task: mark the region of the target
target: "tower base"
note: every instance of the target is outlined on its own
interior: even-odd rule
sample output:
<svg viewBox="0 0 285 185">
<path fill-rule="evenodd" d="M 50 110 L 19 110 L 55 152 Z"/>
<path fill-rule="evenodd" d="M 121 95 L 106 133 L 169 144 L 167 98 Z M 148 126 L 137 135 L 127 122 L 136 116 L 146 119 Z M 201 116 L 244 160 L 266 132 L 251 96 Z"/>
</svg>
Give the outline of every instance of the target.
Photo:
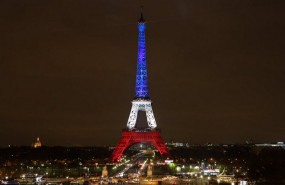
<svg viewBox="0 0 285 185">
<path fill-rule="evenodd" d="M 112 161 L 115 162 L 119 161 L 124 151 L 134 144 L 143 142 L 152 145 L 158 150 L 161 155 L 169 155 L 169 152 L 163 140 L 159 131 L 123 131 L 122 134 L 122 136 L 119 142 L 113 152 L 112 157 Z"/>
</svg>

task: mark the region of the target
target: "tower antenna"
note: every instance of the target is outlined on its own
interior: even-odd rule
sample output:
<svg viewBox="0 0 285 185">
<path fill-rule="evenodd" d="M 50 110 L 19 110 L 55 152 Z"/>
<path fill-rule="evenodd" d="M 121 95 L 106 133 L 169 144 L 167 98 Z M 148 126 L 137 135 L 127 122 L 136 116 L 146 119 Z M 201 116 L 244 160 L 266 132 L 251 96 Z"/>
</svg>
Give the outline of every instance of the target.
<svg viewBox="0 0 285 185">
<path fill-rule="evenodd" d="M 145 21 L 143 17 L 143 5 L 141 5 L 141 16 L 138 22 L 140 23 L 144 23 Z"/>
</svg>

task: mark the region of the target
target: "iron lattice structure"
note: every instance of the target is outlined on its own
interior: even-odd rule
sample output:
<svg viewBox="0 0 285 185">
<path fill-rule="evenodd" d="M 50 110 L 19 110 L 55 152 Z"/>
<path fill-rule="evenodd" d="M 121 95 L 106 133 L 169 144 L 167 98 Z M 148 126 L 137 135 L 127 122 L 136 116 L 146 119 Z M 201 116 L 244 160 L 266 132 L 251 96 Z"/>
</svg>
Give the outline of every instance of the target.
<svg viewBox="0 0 285 185">
<path fill-rule="evenodd" d="M 148 77 L 147 73 L 146 58 L 146 50 L 145 31 L 146 27 L 145 22 L 141 19 L 138 24 L 139 37 L 138 38 L 138 51 L 137 62 L 136 79 L 135 98 L 136 99 L 149 99 Z"/>
<path fill-rule="evenodd" d="M 168 149 L 167 149 L 159 131 L 138 132 L 133 131 L 123 131 L 122 134 L 122 136 L 113 153 L 113 157 L 112 160 L 115 161 L 119 161 L 124 151 L 131 146 L 137 143 L 146 143 L 156 147 L 160 154 L 165 155 L 169 155 Z"/>
<path fill-rule="evenodd" d="M 156 128 L 157 126 L 153 112 L 152 107 L 152 103 L 150 99 L 148 83 L 147 69 L 146 62 L 146 49 L 145 34 L 146 24 L 141 13 L 141 17 L 138 23 L 138 29 L 139 33 L 138 40 L 138 53 L 137 64 L 136 77 L 135 96 L 132 102 L 132 106 L 129 118 L 127 124 L 127 129 L 122 132 L 122 135 L 120 140 L 113 152 L 112 159 L 114 162 L 119 161 L 124 151 L 131 146 L 137 143 L 147 143 L 152 145 L 163 155 L 169 155 L 169 152 L 165 145 L 160 133 Z M 147 125 L 144 127 L 138 127 L 138 114 L 143 113 L 146 118 Z"/>
<path fill-rule="evenodd" d="M 144 111 L 146 114 L 148 127 L 152 130 L 156 128 L 157 126 L 152 109 L 151 102 L 150 100 L 144 100 L 140 99 L 142 100 L 136 100 L 132 101 L 132 107 L 128 121 L 127 126 L 130 130 L 131 130 L 135 129 L 138 113 L 140 111 Z"/>
</svg>

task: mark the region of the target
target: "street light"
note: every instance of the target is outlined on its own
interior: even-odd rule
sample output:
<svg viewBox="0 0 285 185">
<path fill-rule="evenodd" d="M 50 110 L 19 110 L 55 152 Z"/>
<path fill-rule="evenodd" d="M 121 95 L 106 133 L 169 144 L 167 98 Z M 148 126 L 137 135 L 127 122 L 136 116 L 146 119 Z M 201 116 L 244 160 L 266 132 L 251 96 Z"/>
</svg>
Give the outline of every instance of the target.
<svg viewBox="0 0 285 185">
<path fill-rule="evenodd" d="M 239 180 L 238 182 L 238 177 L 239 169 L 236 169 L 236 176 L 235 174 L 237 183 L 238 185 Z"/>
<path fill-rule="evenodd" d="M 46 174 L 46 182 L 48 182 L 48 172 L 44 173 Z"/>
</svg>

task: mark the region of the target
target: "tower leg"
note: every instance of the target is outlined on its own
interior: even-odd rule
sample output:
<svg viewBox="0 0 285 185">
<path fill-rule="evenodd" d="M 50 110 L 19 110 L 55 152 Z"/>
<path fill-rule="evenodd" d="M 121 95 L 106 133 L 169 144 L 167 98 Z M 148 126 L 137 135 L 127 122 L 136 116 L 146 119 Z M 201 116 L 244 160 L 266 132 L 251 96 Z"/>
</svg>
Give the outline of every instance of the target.
<svg viewBox="0 0 285 185">
<path fill-rule="evenodd" d="M 123 153 L 129 145 L 130 139 L 131 139 L 131 135 L 129 134 L 125 131 L 123 131 L 122 134 L 122 136 L 114 150 L 112 156 L 112 161 L 115 162 L 119 161 L 121 158 Z"/>
<path fill-rule="evenodd" d="M 161 155 L 169 155 L 169 152 L 161 136 L 160 132 L 156 132 L 153 137 L 152 144 L 154 146 L 157 148 Z"/>
</svg>

